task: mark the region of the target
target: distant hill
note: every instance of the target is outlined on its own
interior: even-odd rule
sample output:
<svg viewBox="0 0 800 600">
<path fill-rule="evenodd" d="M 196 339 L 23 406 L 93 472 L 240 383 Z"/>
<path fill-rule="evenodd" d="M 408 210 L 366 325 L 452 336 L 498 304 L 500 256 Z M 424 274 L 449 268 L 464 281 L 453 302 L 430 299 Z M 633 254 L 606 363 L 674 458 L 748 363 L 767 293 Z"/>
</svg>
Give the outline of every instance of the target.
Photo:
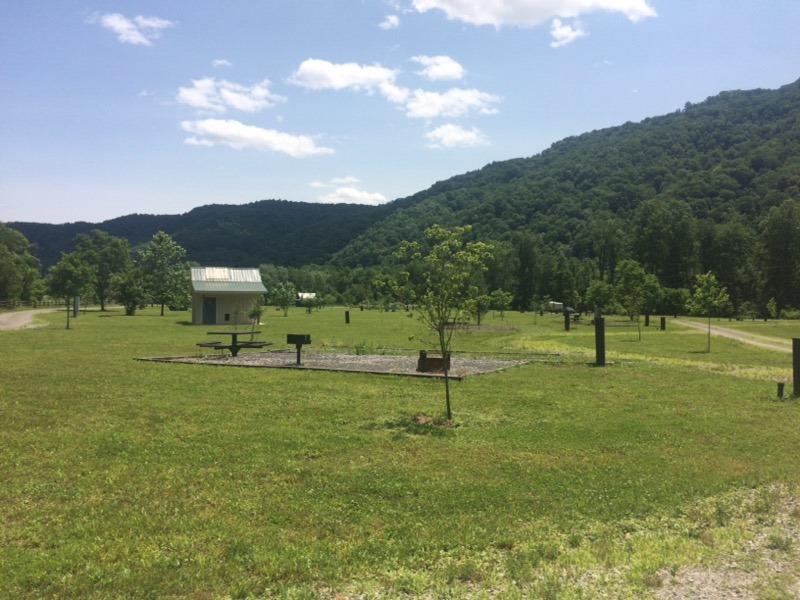
<svg viewBox="0 0 800 600">
<path fill-rule="evenodd" d="M 71 250 L 74 236 L 95 229 L 101 229 L 113 235 L 127 238 L 134 247 L 148 241 L 157 230 L 164 230 L 187 249 L 189 259 L 205 265 L 252 266 L 267 262 L 295 266 L 312 263 L 326 263 L 333 254 L 386 215 L 390 208 L 347 204 L 317 204 L 276 200 L 264 200 L 243 205 L 206 205 L 180 215 L 153 215 L 133 214 L 98 223 L 78 222 L 58 225 L 24 222 L 16 222 L 7 224 L 23 233 L 33 243 L 35 252 L 45 268 L 57 261 L 61 251 Z"/>
<path fill-rule="evenodd" d="M 687 202 L 695 218 L 723 222 L 738 214 L 752 226 L 768 209 L 789 198 L 800 199 L 800 80 L 779 89 L 725 92 L 670 114 L 587 133 L 559 141 L 537 156 L 492 163 L 482 169 L 439 182 L 353 240 L 334 257 L 336 263 L 350 266 L 377 263 L 402 240 L 418 238 L 425 227 L 435 223 L 445 226 L 472 224 L 478 239 L 507 240 L 514 231 L 527 230 L 542 234 L 548 243 L 564 245 L 572 255 L 586 254 L 586 225 L 592 218 L 611 215 L 627 221 L 642 202 L 655 198 Z"/>
<path fill-rule="evenodd" d="M 208 205 L 181 215 L 131 215 L 96 224 L 78 223 L 59 225 L 9 223 L 32 241 L 45 267 L 57 260 L 59 251 L 69 249 L 74 235 L 96 227 L 129 239 L 134 246 L 145 242 L 158 228 L 168 232 L 188 250 L 190 259 L 204 264 L 251 265 L 268 262 L 289 266 L 329 262 L 341 267 L 377 265 L 404 239 L 416 239 L 433 222 L 446 226 L 472 224 L 476 238 L 503 241 L 521 230 L 539 234 L 546 245 L 575 258 L 594 258 L 589 230 L 593 220 L 612 218 L 623 224 L 627 237 L 636 232 L 635 210 L 649 200 L 677 201 L 697 223 L 718 224 L 736 220 L 755 232 L 758 222 L 769 209 L 790 198 L 800 199 L 800 85 L 800 80 L 779 89 L 726 92 L 669 114 L 560 140 L 539 155 L 489 164 L 480 170 L 452 177 L 414 195 L 380 206 L 330 205 L 268 200 L 245 205 Z M 687 261 L 702 267 L 710 264 L 701 257 L 700 238 L 696 231 Z M 671 281 L 676 286 L 687 271 L 684 267 Z M 634 250 L 633 257 L 648 262 Z"/>
</svg>

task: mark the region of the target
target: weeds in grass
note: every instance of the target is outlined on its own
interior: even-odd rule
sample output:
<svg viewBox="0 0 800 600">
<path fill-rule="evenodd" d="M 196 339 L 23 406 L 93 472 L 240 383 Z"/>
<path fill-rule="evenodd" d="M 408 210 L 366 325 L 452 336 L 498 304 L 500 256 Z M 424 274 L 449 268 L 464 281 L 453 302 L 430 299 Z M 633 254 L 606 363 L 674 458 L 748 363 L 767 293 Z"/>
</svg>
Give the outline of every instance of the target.
<svg viewBox="0 0 800 600">
<path fill-rule="evenodd" d="M 772 550 L 787 552 L 792 548 L 792 539 L 778 532 L 773 532 L 768 535 L 766 547 Z"/>
</svg>

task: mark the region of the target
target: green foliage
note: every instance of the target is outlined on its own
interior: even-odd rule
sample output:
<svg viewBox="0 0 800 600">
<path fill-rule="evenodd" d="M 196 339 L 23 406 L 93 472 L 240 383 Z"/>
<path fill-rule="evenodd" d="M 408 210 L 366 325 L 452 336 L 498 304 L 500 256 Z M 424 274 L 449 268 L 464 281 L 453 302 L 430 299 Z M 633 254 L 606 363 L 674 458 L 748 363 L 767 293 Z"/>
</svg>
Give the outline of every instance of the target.
<svg viewBox="0 0 800 600">
<path fill-rule="evenodd" d="M 640 318 L 641 314 L 648 314 L 654 310 L 660 298 L 661 290 L 658 280 L 654 275 L 647 273 L 638 262 L 627 259 L 619 263 L 617 270 L 615 295 L 628 316 L 636 321 L 639 341 L 642 337 Z"/>
<path fill-rule="evenodd" d="M 112 236 L 101 230 L 93 230 L 87 234 L 80 234 L 74 239 L 75 251 L 87 265 L 91 267 L 93 272 L 92 283 L 95 299 L 99 302 L 101 310 L 105 310 L 105 305 L 111 290 L 111 281 L 113 276 L 126 270 L 131 263 L 130 252 L 130 246 L 127 240 Z"/>
<path fill-rule="evenodd" d="M 139 253 L 137 263 L 144 275 L 144 282 L 150 301 L 161 306 L 161 314 L 163 317 L 165 305 L 171 302 L 181 302 L 181 298 L 187 296 L 188 268 L 185 263 L 186 251 L 166 233 L 159 231 L 154 235 L 152 239 Z"/>
<path fill-rule="evenodd" d="M 288 315 L 289 308 L 294 305 L 295 300 L 297 296 L 297 292 L 292 284 L 288 282 L 281 282 L 275 283 L 269 288 L 269 302 L 273 305 L 279 307 L 283 312 L 284 316 Z"/>
<path fill-rule="evenodd" d="M 454 325 L 465 318 L 472 306 L 478 311 L 478 289 L 475 284 L 482 273 L 491 254 L 491 247 L 483 242 L 468 242 L 465 238 L 471 231 L 471 227 L 462 227 L 451 230 L 435 225 L 425 230 L 425 243 L 404 242 L 397 252 L 398 258 L 406 261 L 407 271 L 402 272 L 393 288 L 400 300 L 407 304 L 413 304 L 420 319 L 436 336 L 440 352 L 444 358 L 451 350 L 453 337 L 457 329 Z M 445 366 L 446 414 L 448 420 L 452 419 L 448 370 Z M 488 296 L 480 306 L 488 306 Z"/>
<path fill-rule="evenodd" d="M 145 287 L 143 274 L 139 268 L 129 265 L 123 272 L 115 274 L 111 280 L 111 294 L 114 300 L 118 302 L 124 307 L 126 315 L 131 316 L 135 315 L 136 310 L 145 304 L 147 297 L 147 293 Z"/>
<path fill-rule="evenodd" d="M 707 353 L 711 351 L 711 316 L 718 316 L 730 311 L 731 307 L 730 297 L 725 287 L 720 285 L 713 273 L 709 272 L 698 276 L 691 296 L 687 304 L 688 309 L 692 314 L 708 317 Z"/>
<path fill-rule="evenodd" d="M 23 300 L 27 301 L 35 299 L 41 289 L 38 260 L 32 255 L 30 243 L 21 233 L 0 222 L 0 300 Z"/>
<path fill-rule="evenodd" d="M 595 310 L 602 314 L 610 313 L 614 312 L 618 305 L 616 299 L 614 286 L 602 280 L 595 280 L 590 285 L 586 292 L 585 303 L 590 310 Z"/>
<path fill-rule="evenodd" d="M 511 308 L 513 302 L 514 296 L 512 293 L 501 289 L 494 289 L 489 295 L 489 301 L 491 309 L 499 312 L 501 319 L 504 319 L 504 313 Z"/>
<path fill-rule="evenodd" d="M 93 272 L 91 267 L 76 253 L 65 253 L 55 265 L 51 267 L 48 273 L 48 288 L 50 296 L 63 299 L 67 307 L 67 316 L 66 329 L 70 328 L 69 305 L 72 298 L 79 296 L 92 283 Z"/>
</svg>

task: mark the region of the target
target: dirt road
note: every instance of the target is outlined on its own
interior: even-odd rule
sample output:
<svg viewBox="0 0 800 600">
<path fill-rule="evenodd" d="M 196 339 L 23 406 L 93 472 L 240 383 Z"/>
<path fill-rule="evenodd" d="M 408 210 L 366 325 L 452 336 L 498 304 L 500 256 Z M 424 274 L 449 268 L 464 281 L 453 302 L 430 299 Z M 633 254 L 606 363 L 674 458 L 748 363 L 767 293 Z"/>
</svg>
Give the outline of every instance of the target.
<svg viewBox="0 0 800 600">
<path fill-rule="evenodd" d="M 792 353 L 791 341 L 778 338 L 747 333 L 738 330 L 711 325 L 711 335 L 731 339 L 760 348 L 787 353 Z M 699 322 L 681 319 L 677 319 L 672 322 L 680 325 L 705 332 L 709 331 L 707 325 Z"/>
<path fill-rule="evenodd" d="M 0 330 L 14 330 L 34 326 L 33 321 L 34 315 L 51 312 L 55 309 L 36 309 L 30 310 L 11 312 L 0 314 Z"/>
</svg>

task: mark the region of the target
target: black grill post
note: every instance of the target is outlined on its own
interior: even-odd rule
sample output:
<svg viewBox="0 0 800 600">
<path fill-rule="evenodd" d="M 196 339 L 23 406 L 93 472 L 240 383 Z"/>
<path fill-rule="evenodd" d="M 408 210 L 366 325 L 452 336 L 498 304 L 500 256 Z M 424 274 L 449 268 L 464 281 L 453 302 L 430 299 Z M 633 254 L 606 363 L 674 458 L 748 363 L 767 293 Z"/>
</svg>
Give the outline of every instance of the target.
<svg viewBox="0 0 800 600">
<path fill-rule="evenodd" d="M 347 310 L 345 312 L 345 323 L 348 324 L 350 323 L 350 312 L 351 311 Z"/>
<path fill-rule="evenodd" d="M 644 325 L 645 327 L 649 327 L 650 325 L 650 316 L 649 314 L 645 314 L 645 320 Z"/>
<path fill-rule="evenodd" d="M 800 397 L 800 338 L 793 338 L 793 395 L 796 399 Z"/>
<path fill-rule="evenodd" d="M 599 315 L 595 317 L 595 331 L 596 353 L 596 366 L 604 367 L 606 365 L 605 350 L 605 318 Z"/>
<path fill-rule="evenodd" d="M 564 311 L 564 330 L 566 331 L 570 331 L 570 315 L 568 311 Z"/>
<path fill-rule="evenodd" d="M 666 318 L 665 316 L 661 316 L 660 319 L 660 329 L 661 331 L 665 331 L 666 329 Z"/>
</svg>

